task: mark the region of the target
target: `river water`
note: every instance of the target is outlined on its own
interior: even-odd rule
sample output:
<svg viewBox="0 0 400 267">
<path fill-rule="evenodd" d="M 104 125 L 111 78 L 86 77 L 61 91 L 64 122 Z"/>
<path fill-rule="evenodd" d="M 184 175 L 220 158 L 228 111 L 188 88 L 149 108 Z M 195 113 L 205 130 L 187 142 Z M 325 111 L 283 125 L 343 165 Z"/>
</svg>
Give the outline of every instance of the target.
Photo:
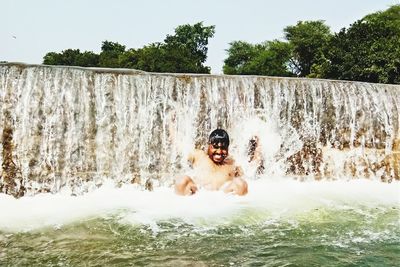
<svg viewBox="0 0 400 267">
<path fill-rule="evenodd" d="M 17 199 L 0 194 L 0 248 L 0 266 L 7 266 L 397 266 L 400 259 L 400 184 L 396 182 L 390 184 L 367 180 L 335 181 L 325 182 L 309 181 L 301 182 L 290 179 L 273 178 L 267 181 L 261 180 L 250 182 L 250 193 L 244 197 L 226 195 L 220 192 L 201 191 L 192 197 L 176 196 L 170 188 L 161 187 L 152 192 L 141 190 L 130 184 L 117 189 L 111 181 L 97 190 L 82 196 L 70 196 L 67 192 L 55 194 L 48 193 Z"/>
<path fill-rule="evenodd" d="M 400 86 L 340 81 L 242 76 L 225 76 L 145 73 L 136 71 L 31 65 L 10 63 L 0 65 L 0 266 L 400 266 Z M 187 154 L 194 148 L 204 148 L 209 132 L 218 127 L 226 129 L 231 137 L 230 153 L 243 168 L 249 187 L 249 194 L 243 197 L 201 190 L 192 197 L 175 196 L 171 186 L 175 176 L 188 171 Z M 263 166 L 261 174 L 258 163 L 249 162 L 249 141 L 257 136 Z"/>
</svg>

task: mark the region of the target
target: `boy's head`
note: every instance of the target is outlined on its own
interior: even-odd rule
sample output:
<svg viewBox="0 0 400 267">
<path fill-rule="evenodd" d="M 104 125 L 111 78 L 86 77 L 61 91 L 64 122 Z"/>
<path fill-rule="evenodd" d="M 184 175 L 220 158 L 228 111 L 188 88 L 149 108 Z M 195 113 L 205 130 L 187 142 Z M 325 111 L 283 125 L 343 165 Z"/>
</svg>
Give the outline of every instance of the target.
<svg viewBox="0 0 400 267">
<path fill-rule="evenodd" d="M 210 133 L 209 139 L 208 154 L 210 158 L 214 163 L 219 164 L 223 164 L 224 159 L 228 156 L 229 139 L 229 135 L 228 134 L 225 130 L 221 129 L 217 129 Z"/>
<path fill-rule="evenodd" d="M 217 129 L 213 131 L 212 131 L 209 137 L 209 144 L 216 144 L 221 143 L 224 147 L 228 148 L 230 143 L 229 136 L 227 132 L 225 130 L 221 129 Z"/>
</svg>

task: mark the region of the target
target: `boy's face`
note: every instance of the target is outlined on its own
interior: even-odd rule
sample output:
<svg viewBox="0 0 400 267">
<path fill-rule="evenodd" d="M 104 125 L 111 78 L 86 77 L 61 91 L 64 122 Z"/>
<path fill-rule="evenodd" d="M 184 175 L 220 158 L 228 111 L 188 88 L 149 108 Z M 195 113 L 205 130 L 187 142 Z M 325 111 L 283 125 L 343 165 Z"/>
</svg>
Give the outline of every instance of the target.
<svg viewBox="0 0 400 267">
<path fill-rule="evenodd" d="M 216 164 L 222 164 L 224 160 L 228 155 L 228 147 L 223 145 L 222 143 L 216 143 L 212 144 L 209 144 L 208 149 L 208 155 L 211 160 Z"/>
</svg>

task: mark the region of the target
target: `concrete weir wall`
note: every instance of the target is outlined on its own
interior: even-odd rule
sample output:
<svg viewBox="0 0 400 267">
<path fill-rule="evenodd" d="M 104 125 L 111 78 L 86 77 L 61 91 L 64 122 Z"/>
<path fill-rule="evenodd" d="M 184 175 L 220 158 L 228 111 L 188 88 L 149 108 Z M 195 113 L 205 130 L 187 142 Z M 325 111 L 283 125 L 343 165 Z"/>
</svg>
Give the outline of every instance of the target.
<svg viewBox="0 0 400 267">
<path fill-rule="evenodd" d="M 88 191 L 102 184 L 105 179 L 112 179 L 116 184 L 137 183 L 148 188 L 160 184 L 170 184 L 174 176 L 186 168 L 185 156 L 190 149 L 204 145 L 211 130 L 218 127 L 227 128 L 232 140 L 231 152 L 245 165 L 249 179 L 267 179 L 272 176 L 293 177 L 304 179 L 338 179 L 365 178 L 389 181 L 400 178 L 400 86 L 341 81 L 247 76 L 228 76 L 148 73 L 132 70 L 84 68 L 7 63 L 0 65 L 0 165 L 0 192 L 18 196 L 40 192 L 57 192 L 66 188 L 77 194 Z M 263 172 L 253 172 L 258 166 L 252 166 L 246 159 L 249 139 L 256 136 L 262 146 Z"/>
</svg>

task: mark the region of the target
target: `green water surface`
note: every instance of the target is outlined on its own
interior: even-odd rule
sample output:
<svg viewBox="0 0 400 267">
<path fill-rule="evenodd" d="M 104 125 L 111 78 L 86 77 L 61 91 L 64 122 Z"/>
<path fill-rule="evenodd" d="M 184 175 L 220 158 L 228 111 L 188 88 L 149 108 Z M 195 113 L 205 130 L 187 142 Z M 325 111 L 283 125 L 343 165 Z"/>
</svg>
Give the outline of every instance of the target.
<svg viewBox="0 0 400 267">
<path fill-rule="evenodd" d="M 381 207 L 383 208 L 345 209 L 318 209 L 290 216 L 273 217 L 261 211 L 244 210 L 232 217 L 210 223 L 200 218 L 196 223 L 189 223 L 177 218 L 143 224 L 128 222 L 124 219 L 131 211 L 120 211 L 100 217 L 90 218 L 70 224 L 19 232 L 0 232 L 0 266 L 400 266 L 400 229 L 399 224 L 400 212 L 398 207 Z"/>
</svg>

